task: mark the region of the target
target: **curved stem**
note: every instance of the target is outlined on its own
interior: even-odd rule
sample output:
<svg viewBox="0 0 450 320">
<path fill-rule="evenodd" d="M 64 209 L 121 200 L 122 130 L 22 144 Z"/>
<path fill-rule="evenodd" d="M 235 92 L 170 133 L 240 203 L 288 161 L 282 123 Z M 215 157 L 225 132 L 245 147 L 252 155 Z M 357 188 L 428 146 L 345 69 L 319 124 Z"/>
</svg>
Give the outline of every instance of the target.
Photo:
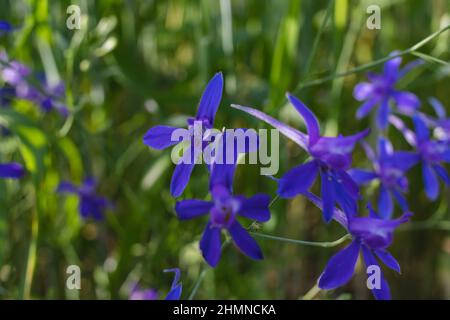
<svg viewBox="0 0 450 320">
<path fill-rule="evenodd" d="M 205 276 L 208 269 L 206 269 L 206 268 L 202 270 L 191 292 L 188 298 L 188 300 L 193 300 L 193 299 L 197 292 Z"/>
<path fill-rule="evenodd" d="M 342 243 L 349 239 L 351 239 L 351 235 L 347 234 L 340 238 L 334 241 L 328 242 L 317 242 L 300 240 L 281 237 L 265 234 L 254 232 L 250 232 L 252 235 L 263 238 L 279 241 L 303 245 L 311 246 L 328 248 L 337 246 Z"/>
</svg>

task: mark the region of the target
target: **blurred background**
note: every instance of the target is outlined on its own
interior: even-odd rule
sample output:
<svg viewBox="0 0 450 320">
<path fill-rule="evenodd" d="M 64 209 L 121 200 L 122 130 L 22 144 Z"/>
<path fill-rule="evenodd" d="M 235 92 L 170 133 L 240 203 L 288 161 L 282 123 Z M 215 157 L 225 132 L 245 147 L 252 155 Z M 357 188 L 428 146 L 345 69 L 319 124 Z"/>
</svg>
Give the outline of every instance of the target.
<svg viewBox="0 0 450 320">
<path fill-rule="evenodd" d="M 228 106 L 237 103 L 258 108 L 303 130 L 302 121 L 286 103 L 284 92 L 293 91 L 316 113 L 325 133 L 349 135 L 372 125 L 373 119 L 356 121 L 354 115 L 360 104 L 352 96 L 353 86 L 365 78 L 365 70 L 342 77 L 329 76 L 383 58 L 393 51 L 407 49 L 450 23 L 450 3 L 446 0 L 371 1 L 251 0 L 127 0 L 67 1 L 45 0 L 1 0 L 0 20 L 9 21 L 16 30 L 0 37 L 0 46 L 10 57 L 49 77 L 63 80 L 66 84 L 64 100 L 71 113 L 66 119 L 56 112 L 44 113 L 31 102 L 16 99 L 0 110 L 0 117 L 11 132 L 0 139 L 0 162 L 16 161 L 26 166 L 28 174 L 20 180 L 0 180 L 0 299 L 127 299 L 131 284 L 137 282 L 143 288 L 156 288 L 163 297 L 170 287 L 173 275 L 162 273 L 165 268 L 180 267 L 183 286 L 183 298 L 187 298 L 205 266 L 198 248 L 198 242 L 206 222 L 201 219 L 181 222 L 176 218 L 169 185 L 174 165 L 170 162 L 170 151 L 151 150 L 142 143 L 143 133 L 156 124 L 184 125 L 187 116 L 193 115 L 207 81 L 218 71 L 224 72 L 225 87 L 215 126 L 265 128 L 264 124 Z M 303 297 L 314 285 L 329 259 L 339 248 L 316 248 L 257 238 L 265 255 L 263 262 L 254 262 L 228 245 L 216 270 L 207 269 L 196 295 L 197 299 L 295 299 Z M 398 230 L 390 250 L 402 267 L 402 275 L 384 270 L 395 299 L 450 299 L 450 234 L 449 189 L 435 202 L 428 201 L 423 191 L 420 169 L 416 168 L 409 172 L 410 184 L 409 203 L 415 214 L 412 222 Z M 333 241 L 345 234 L 337 223 L 323 224 L 321 212 L 301 196 L 291 200 L 277 200 L 272 207 L 272 219 L 261 227 L 263 232 L 289 238 L 316 241 Z M 426 64 L 415 69 L 399 85 L 421 97 L 423 112 L 433 113 L 426 98 L 436 96 L 449 111 L 450 65 L 450 38 L 448 30 L 421 48 L 419 52 L 439 59 L 426 58 Z M 54 189 L 62 179 L 80 183 L 89 174 L 99 180 L 99 192 L 115 203 L 115 210 L 108 212 L 104 221 L 83 221 L 79 215 L 77 197 L 57 194 Z M 260 175 L 257 165 L 240 165 L 236 173 L 235 192 L 249 196 L 259 191 L 275 196 L 276 183 Z M 371 299 L 363 267 L 359 264 L 354 277 L 348 285 L 333 291 L 315 292 L 314 299 Z M 305 153 L 281 136 L 279 176 L 305 159 Z M 198 165 L 182 198 L 202 198 L 207 195 L 208 171 Z M 82 272 L 81 290 L 67 290 L 66 285 L 66 266 L 78 264 Z M 381 29 L 370 30 L 366 27 L 367 7 L 373 3 L 381 7 Z M 65 11 L 73 3 L 81 8 L 81 30 L 68 30 L 66 22 L 70 15 Z M 396 149 L 410 149 L 401 135 L 393 130 L 388 134 Z M 371 168 L 360 147 L 354 157 L 354 166 Z M 373 187 L 363 191 L 366 201 L 377 199 Z M 405 54 L 404 63 L 417 59 L 413 54 Z M 378 72 L 383 68 L 379 63 L 370 70 Z"/>
</svg>

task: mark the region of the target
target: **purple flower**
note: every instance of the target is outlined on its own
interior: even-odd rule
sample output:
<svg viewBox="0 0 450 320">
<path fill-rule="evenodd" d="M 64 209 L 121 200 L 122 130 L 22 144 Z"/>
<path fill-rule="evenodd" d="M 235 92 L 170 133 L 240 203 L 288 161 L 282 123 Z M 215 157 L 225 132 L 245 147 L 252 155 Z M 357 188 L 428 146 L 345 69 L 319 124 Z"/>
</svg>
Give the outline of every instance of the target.
<svg viewBox="0 0 450 320">
<path fill-rule="evenodd" d="M 200 121 L 203 128 L 208 129 L 213 128 L 214 118 L 217 110 L 221 101 L 223 86 L 223 77 L 220 71 L 209 82 L 201 98 L 196 116 L 188 119 L 187 123 L 189 132 L 192 138 L 191 142 L 191 146 L 187 148 L 179 162 L 176 166 L 173 174 L 170 187 L 171 193 L 175 198 L 182 194 L 188 183 L 195 163 L 195 159 L 199 156 L 198 152 L 207 146 L 205 144 L 200 148 L 194 148 L 193 127 L 194 121 Z M 148 130 L 143 139 L 143 143 L 155 149 L 161 150 L 172 146 L 180 142 L 171 140 L 172 133 L 179 128 L 168 126 L 164 126 L 158 125 Z"/>
<path fill-rule="evenodd" d="M 377 117 L 377 124 L 379 128 L 384 129 L 388 126 L 388 118 L 391 111 L 390 101 L 395 101 L 398 111 L 411 116 L 420 105 L 420 101 L 413 93 L 405 91 L 400 91 L 395 88 L 397 82 L 413 68 L 422 63 L 419 59 L 408 64 L 402 70 L 400 67 L 402 61 L 402 57 L 395 57 L 385 63 L 382 74 L 369 73 L 368 78 L 370 82 L 362 82 L 355 86 L 353 94 L 358 101 L 364 101 L 363 105 L 357 110 L 356 117 L 359 119 L 364 118 L 377 104 L 379 107 Z"/>
<path fill-rule="evenodd" d="M 0 164 L 0 178 L 5 178 L 18 179 L 22 177 L 25 173 L 25 169 L 20 164 L 16 163 L 2 163 L 4 164 Z"/>
<path fill-rule="evenodd" d="M 141 289 L 137 283 L 133 287 L 129 296 L 129 300 L 157 300 L 159 295 L 157 290 L 151 288 L 149 289 Z M 177 267 L 172 269 L 165 269 L 164 272 L 171 272 L 175 273 L 175 275 L 172 283 L 171 288 L 165 299 L 166 300 L 179 300 L 182 292 L 182 283 L 178 280 L 180 280 L 180 271 Z"/>
<path fill-rule="evenodd" d="M 359 185 L 363 185 L 375 180 L 379 180 L 380 184 L 380 188 L 378 202 L 378 211 L 381 217 L 389 220 L 392 216 L 393 208 L 392 195 L 396 199 L 403 211 L 408 211 L 408 204 L 402 194 L 407 192 L 408 188 L 408 180 L 405 173 L 419 161 L 419 157 L 416 153 L 403 151 L 394 152 L 391 143 L 386 139 L 380 136 L 378 144 L 378 154 L 376 157 L 370 146 L 363 142 L 363 146 L 369 159 L 373 164 L 374 170 L 370 171 L 362 169 L 351 169 L 349 173 L 353 180 Z"/>
<path fill-rule="evenodd" d="M 6 21 L 0 20 L 0 35 L 4 34 L 2 33 L 7 33 L 12 31 L 13 29 L 12 25 L 8 22 Z"/>
<path fill-rule="evenodd" d="M 425 190 L 427 197 L 431 200 L 435 200 L 439 195 L 439 183 L 438 176 L 448 187 L 450 184 L 450 178 L 442 163 L 450 163 L 450 141 L 442 140 L 437 140 L 431 139 L 429 130 L 426 124 L 426 120 L 421 114 L 415 114 L 413 117 L 415 132 L 413 132 L 406 127 L 401 119 L 395 116 L 390 116 L 390 122 L 398 129 L 402 132 L 409 144 L 415 148 L 417 153 L 419 154 L 422 165 L 422 172 Z"/>
<path fill-rule="evenodd" d="M 270 198 L 267 194 L 258 194 L 249 198 L 239 195 L 235 196 L 232 192 L 233 179 L 235 170 L 235 164 L 220 164 L 214 161 L 211 167 L 211 172 L 209 189 L 212 197 L 212 201 L 197 200 L 198 199 L 183 200 L 176 203 L 175 210 L 180 220 L 186 220 L 202 216 L 209 213 L 209 219 L 200 242 L 200 249 L 204 258 L 210 266 L 214 267 L 218 264 L 221 254 L 221 230 L 224 229 L 228 231 L 234 243 L 244 254 L 253 259 L 258 260 L 263 259 L 263 255 L 259 246 L 237 219 L 238 216 L 243 217 L 261 222 L 267 222 L 270 218 L 269 206 Z M 217 149 L 223 151 L 223 157 L 226 158 L 226 148 L 225 144 L 221 144 L 225 149 Z M 235 161 L 238 153 L 234 153 Z M 222 154 L 217 153 L 216 158 Z"/>
<path fill-rule="evenodd" d="M 321 191 L 324 204 L 324 219 L 328 222 L 332 219 L 334 205 L 336 201 L 346 214 L 353 216 L 357 210 L 357 200 L 359 196 L 359 188 L 345 171 L 351 166 L 351 154 L 357 142 L 365 137 L 369 133 L 368 129 L 352 136 L 324 137 L 320 135 L 320 127 L 314 114 L 297 98 L 287 93 L 287 98 L 304 119 L 308 133 L 307 135 L 255 109 L 236 105 L 232 105 L 232 107 L 242 110 L 274 127 L 309 153 L 312 158 L 309 162 L 295 167 L 286 173 L 278 182 L 278 194 L 284 198 L 291 198 L 299 194 L 303 194 L 311 187 L 319 173 L 321 177 Z"/>
<path fill-rule="evenodd" d="M 327 290 L 332 289 L 345 285 L 351 278 L 354 272 L 359 253 L 361 250 L 366 268 L 370 266 L 377 266 L 380 270 L 380 287 L 375 287 L 372 291 L 376 299 L 382 300 L 386 300 L 391 298 L 389 286 L 384 277 L 376 257 L 388 267 L 400 273 L 400 266 L 394 257 L 386 250 L 392 242 L 394 230 L 400 225 L 408 221 L 412 213 L 405 213 L 400 218 L 392 220 L 381 219 L 369 206 L 370 213 L 370 217 L 353 217 L 348 222 L 348 230 L 352 236 L 352 243 L 340 251 L 331 258 L 320 277 L 318 283 L 319 288 Z"/>
<path fill-rule="evenodd" d="M 83 219 L 92 218 L 96 220 L 102 220 L 104 217 L 104 211 L 109 208 L 113 207 L 112 203 L 104 197 L 100 196 L 96 193 L 96 186 L 97 184 L 94 178 L 89 177 L 84 180 L 81 186 L 78 187 L 69 182 L 61 182 L 58 187 L 56 191 L 62 193 L 69 193 L 76 194 L 79 198 L 79 211 Z"/>
</svg>

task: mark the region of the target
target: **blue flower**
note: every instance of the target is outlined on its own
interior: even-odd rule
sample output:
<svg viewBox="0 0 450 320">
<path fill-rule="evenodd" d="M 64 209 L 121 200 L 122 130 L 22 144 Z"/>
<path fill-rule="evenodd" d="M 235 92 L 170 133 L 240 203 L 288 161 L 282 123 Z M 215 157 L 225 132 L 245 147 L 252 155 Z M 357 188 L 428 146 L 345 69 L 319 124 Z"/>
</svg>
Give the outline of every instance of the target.
<svg viewBox="0 0 450 320">
<path fill-rule="evenodd" d="M 182 194 L 188 183 L 195 164 L 195 160 L 199 156 L 198 152 L 207 146 L 203 144 L 202 148 L 194 148 L 193 133 L 193 127 L 194 121 L 201 121 L 203 129 L 209 129 L 213 127 L 214 120 L 216 112 L 220 104 L 223 90 L 223 77 L 220 71 L 209 82 L 201 98 L 196 116 L 188 119 L 187 123 L 189 132 L 192 138 L 191 142 L 191 146 L 187 148 L 179 162 L 176 166 L 173 174 L 170 187 L 171 193 L 175 198 Z M 148 130 L 143 139 L 143 143 L 155 149 L 161 150 L 172 146 L 180 142 L 171 140 L 172 133 L 179 128 L 168 126 L 164 126 L 158 125 Z"/>
<path fill-rule="evenodd" d="M 372 289 L 375 298 L 381 300 L 386 300 L 391 298 L 389 285 L 385 279 L 376 257 L 388 267 L 400 273 L 400 266 L 394 257 L 386 250 L 392 242 L 394 230 L 400 225 L 409 221 L 410 213 L 403 214 L 400 218 L 392 220 L 381 219 L 369 206 L 370 213 L 370 217 L 354 217 L 349 219 L 348 224 L 348 230 L 352 236 L 352 243 L 333 256 L 329 261 L 318 281 L 318 285 L 321 289 L 330 290 L 345 285 L 351 278 L 354 272 L 359 253 L 362 252 L 364 262 L 367 268 L 370 266 L 377 266 L 380 270 L 380 287 Z"/>
<path fill-rule="evenodd" d="M 395 88 L 397 82 L 413 68 L 422 63 L 419 59 L 408 64 L 402 70 L 400 67 L 402 61 L 402 57 L 396 57 L 387 61 L 384 65 L 383 74 L 368 73 L 368 78 L 370 82 L 362 82 L 355 86 L 353 94 L 358 101 L 365 101 L 363 105 L 357 110 L 356 117 L 359 119 L 366 117 L 371 110 L 377 105 L 379 105 L 377 117 L 377 126 L 382 129 L 386 128 L 388 124 L 388 117 L 391 112 L 391 108 L 390 104 L 391 100 L 395 101 L 398 111 L 411 116 L 420 105 L 420 101 L 413 93 L 405 91 L 400 91 Z"/>
<path fill-rule="evenodd" d="M 100 196 L 96 193 L 96 182 L 94 178 L 89 177 L 84 180 L 81 186 L 78 187 L 69 182 L 61 182 L 57 188 L 56 192 L 65 193 L 69 193 L 76 194 L 79 198 L 79 212 L 83 219 L 92 218 L 96 220 L 102 220 L 104 217 L 104 211 L 109 208 L 113 207 L 112 203 L 104 197 Z"/>
<path fill-rule="evenodd" d="M 137 283 L 133 287 L 129 296 L 129 300 L 157 300 L 159 295 L 157 290 L 151 288 L 149 289 L 141 289 Z M 164 272 L 171 272 L 175 273 L 175 275 L 169 292 L 166 296 L 165 300 L 179 300 L 182 292 L 182 284 L 180 281 L 180 271 L 177 267 L 172 269 L 165 269 Z"/>
<path fill-rule="evenodd" d="M 359 196 L 359 188 L 345 171 L 351 166 L 351 155 L 356 143 L 369 133 L 368 129 L 352 136 L 324 137 L 320 135 L 320 127 L 314 114 L 297 98 L 288 93 L 287 98 L 304 119 L 308 131 L 307 135 L 255 109 L 236 105 L 232 105 L 232 107 L 242 110 L 274 127 L 309 153 L 312 158 L 309 162 L 295 167 L 286 173 L 278 182 L 278 194 L 284 198 L 290 198 L 308 191 L 316 179 L 319 172 L 321 176 L 321 191 L 324 202 L 324 219 L 328 222 L 332 219 L 334 205 L 336 201 L 346 214 L 351 216 L 357 212 L 357 200 Z"/>
<path fill-rule="evenodd" d="M 200 242 L 200 249 L 204 258 L 210 266 L 214 267 L 218 264 L 221 254 L 221 229 L 227 230 L 236 246 L 246 255 L 251 258 L 257 260 L 263 259 L 263 255 L 259 246 L 237 219 L 238 216 L 243 217 L 261 222 L 267 222 L 270 218 L 269 206 L 270 198 L 267 194 L 258 194 L 249 198 L 239 195 L 233 195 L 232 188 L 235 169 L 236 164 L 219 164 L 217 160 L 221 155 L 226 160 L 227 148 L 226 143 L 219 142 L 219 150 L 224 150 L 223 153 L 217 152 L 215 156 L 215 160 L 211 167 L 211 172 L 209 188 L 212 200 L 208 201 L 194 199 L 178 201 L 175 207 L 177 215 L 180 220 L 186 220 L 199 217 L 209 213 L 209 219 Z M 237 158 L 237 152 L 234 152 L 235 162 Z M 225 141 L 218 137 L 219 141 Z M 232 147 L 236 148 L 236 144 Z"/>
<path fill-rule="evenodd" d="M 375 180 L 379 180 L 380 186 L 378 205 L 378 212 L 382 218 L 387 219 L 392 217 L 393 208 L 392 195 L 396 199 L 403 211 L 408 211 L 408 204 L 402 194 L 407 192 L 408 188 L 408 180 L 405 173 L 419 161 L 419 157 L 416 153 L 403 151 L 394 152 L 391 143 L 386 139 L 380 136 L 378 144 L 378 156 L 375 156 L 374 151 L 364 142 L 363 146 L 369 159 L 373 163 L 374 171 L 370 171 L 362 169 L 351 169 L 349 173 L 353 180 L 359 185 L 363 185 Z"/>
<path fill-rule="evenodd" d="M 17 163 L 2 163 L 4 164 L 0 164 L 0 178 L 5 178 L 18 179 L 22 177 L 25 173 L 25 170 L 22 165 L 21 165 Z"/>
</svg>

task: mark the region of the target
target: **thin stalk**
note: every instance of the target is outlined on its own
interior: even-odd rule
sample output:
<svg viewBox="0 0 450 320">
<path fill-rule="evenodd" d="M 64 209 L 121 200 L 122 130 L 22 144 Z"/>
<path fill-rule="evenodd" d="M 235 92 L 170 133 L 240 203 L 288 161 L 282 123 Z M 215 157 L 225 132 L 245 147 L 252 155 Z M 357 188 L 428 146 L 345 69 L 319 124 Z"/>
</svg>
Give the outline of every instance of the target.
<svg viewBox="0 0 450 320">
<path fill-rule="evenodd" d="M 300 240 L 281 237 L 255 232 L 250 232 L 252 235 L 263 238 L 279 241 L 297 244 L 302 245 L 320 247 L 326 248 L 333 247 L 337 246 L 342 243 L 349 239 L 351 239 L 351 235 L 347 234 L 340 238 L 334 241 L 328 242 L 317 242 Z"/>
</svg>

